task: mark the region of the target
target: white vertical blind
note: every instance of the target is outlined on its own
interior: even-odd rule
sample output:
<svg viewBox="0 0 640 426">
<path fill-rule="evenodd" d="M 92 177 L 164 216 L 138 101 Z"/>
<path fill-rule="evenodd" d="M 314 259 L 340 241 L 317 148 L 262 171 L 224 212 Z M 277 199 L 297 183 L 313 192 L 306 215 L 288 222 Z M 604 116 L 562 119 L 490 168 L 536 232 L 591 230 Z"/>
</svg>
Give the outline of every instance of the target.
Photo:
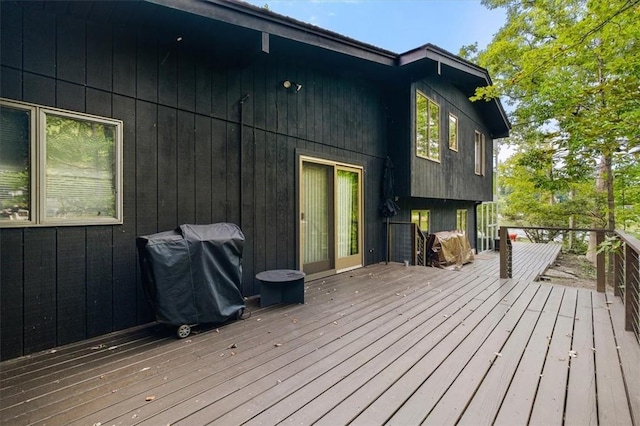
<svg viewBox="0 0 640 426">
<path fill-rule="evenodd" d="M 354 172 L 342 170 L 338 170 L 337 175 L 337 192 L 336 196 L 337 210 L 336 214 L 337 246 L 337 257 L 347 257 L 358 253 L 358 222 L 359 218 L 358 211 L 358 174 Z"/>
<path fill-rule="evenodd" d="M 305 230 L 304 263 L 311 263 L 329 259 L 329 226 L 328 173 L 330 170 L 327 166 L 317 165 L 310 163 L 304 163 L 303 168 L 304 214 Z"/>
</svg>

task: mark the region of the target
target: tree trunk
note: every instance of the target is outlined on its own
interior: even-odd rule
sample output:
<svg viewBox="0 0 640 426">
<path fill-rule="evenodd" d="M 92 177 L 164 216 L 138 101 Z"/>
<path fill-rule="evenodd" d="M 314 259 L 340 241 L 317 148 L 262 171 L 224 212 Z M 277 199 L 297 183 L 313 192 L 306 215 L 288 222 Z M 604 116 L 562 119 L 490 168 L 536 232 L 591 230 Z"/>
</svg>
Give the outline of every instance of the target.
<svg viewBox="0 0 640 426">
<path fill-rule="evenodd" d="M 597 165 L 596 180 L 596 191 L 599 193 L 603 193 L 608 190 L 607 185 L 607 166 L 605 157 L 603 154 Z M 589 261 L 595 265 L 596 263 L 596 255 L 597 249 L 596 236 L 596 232 L 590 232 L 589 238 L 589 242 L 586 256 Z M 598 203 L 596 203 L 596 216 L 592 224 L 593 229 L 602 228 L 602 223 L 597 219 L 600 215 L 600 208 Z M 612 163 L 609 160 L 609 169 Z M 607 200 L 609 196 L 607 191 Z"/>
</svg>

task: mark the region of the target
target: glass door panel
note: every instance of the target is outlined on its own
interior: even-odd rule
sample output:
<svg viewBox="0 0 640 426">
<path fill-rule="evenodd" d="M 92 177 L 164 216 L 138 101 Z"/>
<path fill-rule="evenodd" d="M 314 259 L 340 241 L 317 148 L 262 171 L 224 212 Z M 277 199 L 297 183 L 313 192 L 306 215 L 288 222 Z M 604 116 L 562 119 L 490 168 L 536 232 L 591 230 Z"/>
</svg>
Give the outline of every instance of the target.
<svg viewBox="0 0 640 426">
<path fill-rule="evenodd" d="M 302 167 L 301 198 L 301 243 L 303 271 L 308 274 L 312 274 L 332 269 L 334 268 L 333 207 L 333 167 L 326 165 L 303 162 Z"/>
<path fill-rule="evenodd" d="M 339 166 L 336 171 L 336 183 L 335 187 L 336 195 L 336 207 L 335 211 L 336 223 L 336 251 L 337 255 L 336 264 L 336 269 L 340 270 L 342 269 L 360 266 L 362 265 L 361 247 L 361 171 L 357 169 L 347 169 Z"/>
</svg>

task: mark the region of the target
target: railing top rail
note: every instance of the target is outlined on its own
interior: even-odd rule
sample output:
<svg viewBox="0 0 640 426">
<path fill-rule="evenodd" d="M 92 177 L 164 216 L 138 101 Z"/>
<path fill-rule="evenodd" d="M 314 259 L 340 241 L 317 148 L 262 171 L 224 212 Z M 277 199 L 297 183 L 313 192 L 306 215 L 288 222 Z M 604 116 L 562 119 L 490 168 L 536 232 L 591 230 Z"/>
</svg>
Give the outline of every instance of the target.
<svg viewBox="0 0 640 426">
<path fill-rule="evenodd" d="M 501 226 L 501 228 L 517 229 L 528 230 L 544 230 L 563 231 L 567 231 L 590 232 L 598 232 L 602 231 L 607 232 L 614 232 L 614 229 L 594 228 L 580 228 L 558 227 L 542 227 L 524 226 L 520 226 L 514 225 L 516 226 Z"/>
<path fill-rule="evenodd" d="M 632 248 L 635 252 L 640 253 L 640 239 L 621 230 L 616 230 L 616 234 L 629 246 L 632 247 Z"/>
<path fill-rule="evenodd" d="M 394 221 L 389 221 L 389 224 L 395 225 L 393 224 L 402 225 L 410 225 L 414 224 L 412 222 Z"/>
</svg>

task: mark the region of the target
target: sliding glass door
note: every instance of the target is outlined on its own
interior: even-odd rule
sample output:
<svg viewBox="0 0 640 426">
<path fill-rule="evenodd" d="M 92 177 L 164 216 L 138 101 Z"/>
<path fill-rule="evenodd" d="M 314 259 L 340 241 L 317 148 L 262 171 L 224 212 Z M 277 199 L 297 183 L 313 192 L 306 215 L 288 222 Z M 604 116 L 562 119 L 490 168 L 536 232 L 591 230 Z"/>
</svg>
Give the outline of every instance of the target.
<svg viewBox="0 0 640 426">
<path fill-rule="evenodd" d="M 362 266 L 362 169 L 317 159 L 301 157 L 300 206 L 300 254 L 303 270 L 309 275 L 321 273 L 332 273 Z"/>
</svg>

